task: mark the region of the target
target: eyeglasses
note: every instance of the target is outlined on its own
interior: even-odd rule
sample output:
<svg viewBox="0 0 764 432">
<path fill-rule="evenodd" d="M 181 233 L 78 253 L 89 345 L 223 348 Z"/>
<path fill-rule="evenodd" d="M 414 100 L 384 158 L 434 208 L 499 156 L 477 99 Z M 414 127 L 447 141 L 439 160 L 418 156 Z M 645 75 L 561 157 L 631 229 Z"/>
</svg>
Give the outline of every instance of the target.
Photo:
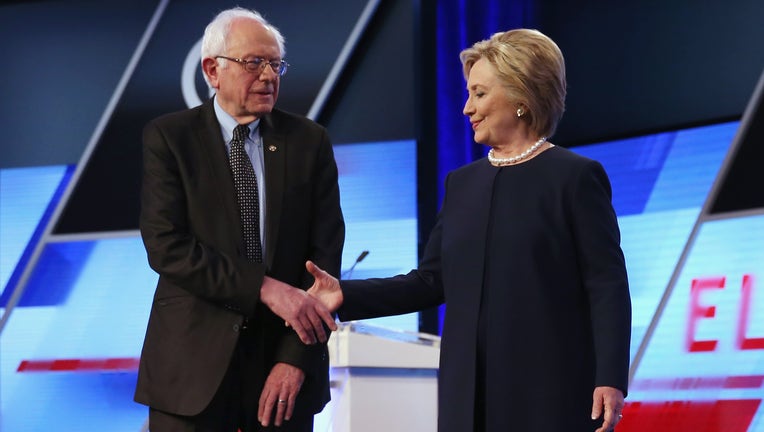
<svg viewBox="0 0 764 432">
<path fill-rule="evenodd" d="M 268 64 L 274 72 L 279 76 L 283 76 L 286 72 L 289 65 L 285 60 L 275 60 L 269 61 L 263 58 L 258 57 L 251 60 L 245 60 L 238 58 L 232 58 L 220 55 L 214 58 L 221 58 L 235 62 L 243 66 L 246 71 L 253 73 L 262 73 Z"/>
</svg>

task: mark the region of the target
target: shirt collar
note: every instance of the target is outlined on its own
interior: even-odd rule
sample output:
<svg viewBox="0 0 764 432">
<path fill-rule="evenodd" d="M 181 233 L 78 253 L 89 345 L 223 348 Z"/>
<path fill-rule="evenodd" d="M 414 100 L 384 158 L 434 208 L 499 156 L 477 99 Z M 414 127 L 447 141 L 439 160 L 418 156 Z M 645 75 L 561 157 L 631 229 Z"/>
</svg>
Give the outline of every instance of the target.
<svg viewBox="0 0 764 432">
<path fill-rule="evenodd" d="M 235 119 L 220 106 L 216 96 L 213 101 L 214 109 L 217 118 L 220 125 L 224 141 L 227 144 L 233 139 L 233 130 L 238 124 Z M 259 127 L 260 120 L 259 118 L 248 125 L 250 129 L 249 139 L 253 141 L 256 141 L 258 127 Z"/>
</svg>

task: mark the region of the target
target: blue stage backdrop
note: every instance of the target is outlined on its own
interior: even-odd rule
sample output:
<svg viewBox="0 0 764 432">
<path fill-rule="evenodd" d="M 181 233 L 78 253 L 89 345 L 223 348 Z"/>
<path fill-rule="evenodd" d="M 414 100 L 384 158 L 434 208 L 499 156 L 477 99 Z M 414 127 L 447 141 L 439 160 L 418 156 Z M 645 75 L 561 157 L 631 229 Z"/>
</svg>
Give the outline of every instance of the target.
<svg viewBox="0 0 764 432">
<path fill-rule="evenodd" d="M 0 109 L 0 121 L 7 139 L 0 147 L 0 305 L 4 314 L 19 282 L 27 287 L 0 333 L 0 430 L 140 431 L 145 428 L 146 408 L 132 402 L 138 357 L 157 276 L 149 268 L 135 227 L 141 127 L 153 116 L 192 105 L 207 95 L 193 57 L 202 26 L 222 7 L 215 1 L 136 0 L 125 10 L 92 0 L 17 2 L 1 8 L 0 35 L 15 42 L 0 47 L 10 61 L 3 89 L 10 102 Z M 764 116 L 761 81 L 746 118 L 662 129 L 656 133 L 622 131 L 628 138 L 581 141 L 573 150 L 602 162 L 611 178 L 634 303 L 631 387 L 620 432 L 764 431 L 764 298 L 760 291 L 764 268 L 764 196 L 760 191 Z M 419 240 L 417 213 L 417 142 L 412 136 L 400 139 L 360 139 L 335 146 L 348 233 L 343 266 L 345 273 L 363 251 L 371 252 L 348 276 L 359 278 L 403 274 L 416 265 Z M 438 158 L 439 186 L 446 172 L 483 155 L 484 147 L 475 145 L 461 111 L 465 97 L 458 52 L 498 30 L 553 22 L 563 24 L 548 1 L 437 1 Z M 258 6 L 287 36 L 291 68 L 284 81 L 280 107 L 306 114 L 368 3 L 332 0 L 325 2 L 304 2 L 298 11 L 285 2 L 265 2 Z M 375 323 L 406 330 L 417 330 L 418 318 L 415 313 Z M 118 191 L 116 201 L 94 206 L 93 199 L 105 187 Z M 413 61 L 382 60 L 369 55 L 374 69 L 385 71 L 380 65 L 407 65 Z M 330 431 L 331 411 L 319 417 L 316 430 Z M 380 4 L 384 16 L 406 2 Z M 37 23 L 37 37 L 25 37 L 29 21 Z M 548 34 L 570 35 L 570 29 L 550 27 Z M 409 110 L 413 104 L 404 98 L 396 108 Z M 41 96 L 30 98 L 26 88 L 36 88 Z"/>
</svg>

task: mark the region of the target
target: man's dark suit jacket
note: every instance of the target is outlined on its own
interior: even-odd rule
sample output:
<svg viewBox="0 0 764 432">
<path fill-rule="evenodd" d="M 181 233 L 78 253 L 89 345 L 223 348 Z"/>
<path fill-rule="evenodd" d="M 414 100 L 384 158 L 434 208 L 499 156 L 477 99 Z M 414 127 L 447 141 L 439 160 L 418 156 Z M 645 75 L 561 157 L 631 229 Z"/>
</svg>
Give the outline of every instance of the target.
<svg viewBox="0 0 764 432">
<path fill-rule="evenodd" d="M 325 344 L 303 345 L 294 331 L 260 302 L 260 288 L 265 275 L 302 288 L 310 287 L 312 279 L 305 269 L 305 261 L 310 259 L 336 276 L 339 272 L 344 236 L 344 223 L 340 207 L 337 168 L 326 130 L 308 119 L 277 110 L 262 118 L 259 125 L 264 147 L 265 185 L 265 263 L 247 262 L 233 181 L 221 132 L 211 100 L 198 107 L 163 116 L 149 123 L 144 130 L 142 201 L 140 228 L 150 265 L 159 275 L 140 362 L 135 401 L 160 410 L 181 415 L 197 415 L 209 404 L 224 376 L 239 338 L 244 317 L 248 318 L 247 332 L 254 332 L 254 347 L 262 367 L 262 384 L 274 363 L 284 361 L 305 371 L 306 378 L 296 402 L 295 417 L 319 412 L 329 399 L 327 350 Z"/>
</svg>

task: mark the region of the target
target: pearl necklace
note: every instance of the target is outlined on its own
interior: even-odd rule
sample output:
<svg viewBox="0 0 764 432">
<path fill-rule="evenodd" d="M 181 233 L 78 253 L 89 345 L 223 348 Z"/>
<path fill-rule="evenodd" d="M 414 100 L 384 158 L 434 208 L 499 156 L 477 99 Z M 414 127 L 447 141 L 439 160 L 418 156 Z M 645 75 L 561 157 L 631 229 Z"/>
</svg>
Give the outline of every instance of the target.
<svg viewBox="0 0 764 432">
<path fill-rule="evenodd" d="M 510 165 L 518 162 L 528 157 L 539 149 L 546 141 L 548 137 L 541 137 L 538 141 L 525 151 L 517 156 L 506 158 L 498 158 L 494 157 L 494 148 L 490 149 L 488 153 L 488 159 L 491 164 L 495 166 L 499 166 Z"/>
</svg>

